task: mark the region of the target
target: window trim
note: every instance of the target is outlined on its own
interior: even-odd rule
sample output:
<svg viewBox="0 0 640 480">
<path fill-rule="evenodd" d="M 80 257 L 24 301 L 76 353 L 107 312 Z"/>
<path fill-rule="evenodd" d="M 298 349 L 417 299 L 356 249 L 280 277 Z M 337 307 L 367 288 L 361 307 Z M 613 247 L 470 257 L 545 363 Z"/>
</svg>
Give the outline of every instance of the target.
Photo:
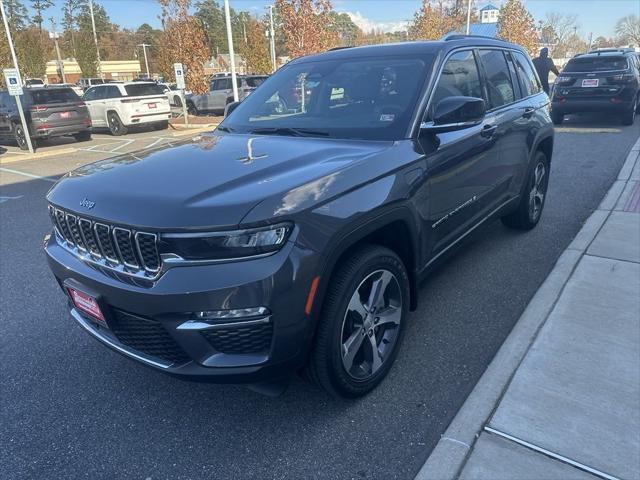
<svg viewBox="0 0 640 480">
<path fill-rule="evenodd" d="M 523 96 L 523 99 L 532 97 L 541 93 L 544 93 L 541 83 L 541 81 L 538 75 L 537 71 L 530 58 L 522 53 L 514 50 L 515 54 L 519 53 L 523 56 L 525 61 L 526 61 L 534 75 L 535 80 L 538 87 L 538 92 L 530 95 L 526 96 Z M 520 73 L 517 67 L 517 63 L 514 63 L 519 80 L 520 78 Z M 517 62 L 517 58 L 514 54 L 514 62 Z M 523 94 L 524 95 L 524 91 Z"/>
</svg>

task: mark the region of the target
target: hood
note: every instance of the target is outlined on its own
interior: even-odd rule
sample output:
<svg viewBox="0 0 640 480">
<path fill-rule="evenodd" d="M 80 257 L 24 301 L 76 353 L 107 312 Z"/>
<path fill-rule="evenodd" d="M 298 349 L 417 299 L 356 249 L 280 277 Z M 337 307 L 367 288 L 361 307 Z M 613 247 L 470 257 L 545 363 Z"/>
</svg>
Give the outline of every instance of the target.
<svg viewBox="0 0 640 480">
<path fill-rule="evenodd" d="M 68 174 L 51 189 L 47 197 L 51 203 L 79 214 L 113 223 L 148 229 L 171 230 L 236 227 L 251 208 L 264 199 L 277 194 L 285 194 L 305 184 L 319 181 L 392 146 L 391 142 L 351 141 L 302 137 L 263 136 L 231 134 L 206 134 L 180 145 L 161 150 L 139 152 L 105 160 L 84 166 Z"/>
</svg>

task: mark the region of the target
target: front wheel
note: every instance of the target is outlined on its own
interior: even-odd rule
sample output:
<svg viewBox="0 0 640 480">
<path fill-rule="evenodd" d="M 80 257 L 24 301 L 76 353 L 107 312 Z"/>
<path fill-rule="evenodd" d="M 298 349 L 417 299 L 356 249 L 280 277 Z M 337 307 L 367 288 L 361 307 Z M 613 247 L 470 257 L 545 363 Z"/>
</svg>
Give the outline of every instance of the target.
<svg viewBox="0 0 640 480">
<path fill-rule="evenodd" d="M 118 114 L 115 112 L 109 112 L 108 117 L 107 115 L 109 129 L 112 135 L 117 136 L 125 135 L 127 133 L 127 129 L 124 125 L 120 119 Z"/>
<path fill-rule="evenodd" d="M 564 119 L 564 114 L 562 114 L 558 112 L 552 112 L 551 115 L 552 121 L 554 125 L 559 125 L 563 123 Z"/>
<path fill-rule="evenodd" d="M 522 230 L 531 230 L 537 225 L 541 217 L 547 194 L 549 178 L 550 163 L 543 152 L 538 151 L 534 159 L 533 166 L 528 175 L 526 187 L 521 197 L 518 207 L 516 211 L 501 218 L 504 225 L 510 228 Z"/>
<path fill-rule="evenodd" d="M 406 269 L 402 261 L 392 250 L 379 246 L 366 246 L 352 254 L 332 277 L 324 302 L 314 346 L 307 368 L 310 377 L 320 386 L 333 396 L 351 398 L 363 396 L 375 388 L 387 375 L 397 355 L 402 340 L 409 304 L 409 281 Z"/>
<path fill-rule="evenodd" d="M 199 114 L 199 112 L 195 105 L 191 102 L 187 102 L 187 113 L 190 115 L 194 116 L 198 116 Z"/>
</svg>

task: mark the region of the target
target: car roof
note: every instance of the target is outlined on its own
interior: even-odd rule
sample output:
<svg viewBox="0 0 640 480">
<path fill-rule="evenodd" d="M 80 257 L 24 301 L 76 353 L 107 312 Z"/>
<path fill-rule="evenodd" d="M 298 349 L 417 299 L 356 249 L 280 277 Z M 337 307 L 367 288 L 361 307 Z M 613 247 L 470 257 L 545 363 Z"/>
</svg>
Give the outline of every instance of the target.
<svg viewBox="0 0 640 480">
<path fill-rule="evenodd" d="M 574 56 L 571 60 L 575 59 L 590 58 L 596 58 L 619 57 L 624 57 L 635 52 L 620 50 L 603 50 L 605 51 L 592 52 L 581 54 Z"/>
<path fill-rule="evenodd" d="M 320 60 L 347 59 L 361 57 L 409 55 L 436 54 L 442 52 L 446 53 L 452 50 L 463 47 L 496 47 L 516 49 L 524 53 L 525 51 L 522 47 L 502 40 L 488 37 L 468 35 L 459 35 L 455 34 L 438 41 L 415 41 L 352 47 L 341 47 L 321 53 L 298 58 L 289 63 L 294 64 Z"/>
</svg>

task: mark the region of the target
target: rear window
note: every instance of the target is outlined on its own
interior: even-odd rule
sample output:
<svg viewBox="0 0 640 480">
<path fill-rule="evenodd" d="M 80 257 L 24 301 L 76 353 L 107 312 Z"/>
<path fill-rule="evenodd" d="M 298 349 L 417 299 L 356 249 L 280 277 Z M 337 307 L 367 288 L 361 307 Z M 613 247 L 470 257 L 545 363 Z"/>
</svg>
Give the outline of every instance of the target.
<svg viewBox="0 0 640 480">
<path fill-rule="evenodd" d="M 80 101 L 79 96 L 70 88 L 54 88 L 50 89 L 45 89 L 31 90 L 30 93 L 33 103 L 39 105 L 45 104 L 66 103 L 76 102 Z"/>
<path fill-rule="evenodd" d="M 124 85 L 125 90 L 129 96 L 136 96 L 159 95 L 164 95 L 163 87 L 154 83 L 138 83 L 134 84 Z"/>
<path fill-rule="evenodd" d="M 249 87 L 257 87 L 266 81 L 267 77 L 248 77 L 247 79 L 246 77 L 246 82 Z"/>
<path fill-rule="evenodd" d="M 576 58 L 570 60 L 564 69 L 564 72 L 572 73 L 607 71 L 624 70 L 628 68 L 628 64 L 625 57 L 606 56 L 596 56 L 592 57 Z"/>
</svg>

